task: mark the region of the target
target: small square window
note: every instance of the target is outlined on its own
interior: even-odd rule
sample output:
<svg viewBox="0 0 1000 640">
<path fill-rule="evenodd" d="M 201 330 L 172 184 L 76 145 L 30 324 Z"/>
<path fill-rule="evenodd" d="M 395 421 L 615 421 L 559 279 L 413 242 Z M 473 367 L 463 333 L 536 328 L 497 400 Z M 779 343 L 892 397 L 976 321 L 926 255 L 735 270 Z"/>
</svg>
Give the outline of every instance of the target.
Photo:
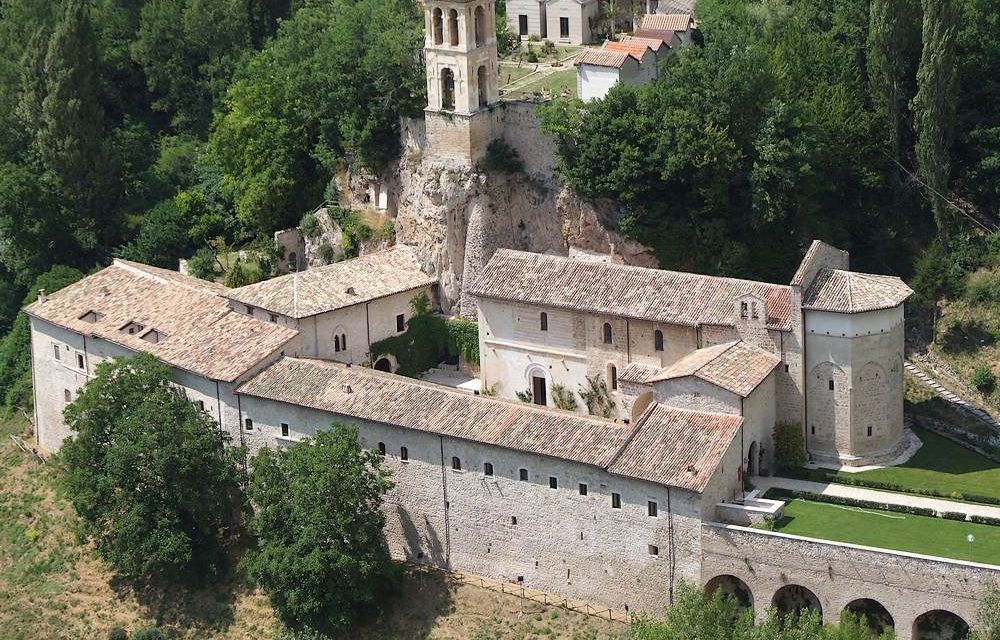
<svg viewBox="0 0 1000 640">
<path fill-rule="evenodd" d="M 511 516 L 511 525 L 517 525 L 517 520 L 516 516 Z"/>
<path fill-rule="evenodd" d="M 282 437 L 288 437 L 289 435 L 289 425 L 286 423 L 281 423 L 280 428 Z"/>
<path fill-rule="evenodd" d="M 528 470 L 524 468 L 520 468 L 522 469 L 519 469 L 519 480 L 522 481 L 528 481 L 529 477 L 528 474 Z"/>
<path fill-rule="evenodd" d="M 549 479 L 549 488 L 552 489 L 557 489 L 558 487 L 558 480 L 555 476 L 550 476 Z"/>
<path fill-rule="evenodd" d="M 277 315 L 272 313 L 269 317 L 271 323 L 278 323 L 278 317 Z"/>
<path fill-rule="evenodd" d="M 246 418 L 245 421 L 245 429 L 248 431 L 253 430 L 253 422 L 251 418 Z"/>
<path fill-rule="evenodd" d="M 617 509 L 621 509 L 621 497 L 620 493 L 612 493 L 612 508 Z"/>
<path fill-rule="evenodd" d="M 657 517 L 658 513 L 658 507 L 657 502 L 653 501 L 647 501 L 648 512 L 648 516 L 653 517 Z"/>
<path fill-rule="evenodd" d="M 57 360 L 61 360 L 60 348 L 58 344 L 53 344 L 54 359 Z"/>
<path fill-rule="evenodd" d="M 588 495 L 588 485 L 585 483 L 579 483 L 579 495 L 585 496 Z"/>
<path fill-rule="evenodd" d="M 492 476 L 494 475 L 494 471 L 492 463 L 486 462 L 484 464 L 484 475 L 488 476 Z"/>
<path fill-rule="evenodd" d="M 85 369 L 85 360 L 83 354 L 77 354 L 77 362 L 78 368 L 83 369 Z"/>
<path fill-rule="evenodd" d="M 396 314 L 396 328 L 397 332 L 401 332 L 405 330 L 405 314 Z"/>
<path fill-rule="evenodd" d="M 648 545 L 648 554 L 652 556 L 658 556 L 659 554 L 659 550 L 658 546 L 654 545 Z"/>
<path fill-rule="evenodd" d="M 829 390 L 832 391 L 835 389 L 834 381 L 831 379 L 830 381 L 829 379 L 828 386 Z"/>
</svg>

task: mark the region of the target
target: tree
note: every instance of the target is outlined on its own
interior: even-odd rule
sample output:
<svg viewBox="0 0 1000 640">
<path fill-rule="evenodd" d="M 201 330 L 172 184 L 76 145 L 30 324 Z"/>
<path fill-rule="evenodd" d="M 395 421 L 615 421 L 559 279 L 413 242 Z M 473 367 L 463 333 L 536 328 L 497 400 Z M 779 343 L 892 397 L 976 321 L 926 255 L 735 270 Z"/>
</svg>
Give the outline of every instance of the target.
<svg viewBox="0 0 1000 640">
<path fill-rule="evenodd" d="M 184 217 L 175 200 L 171 198 L 160 202 L 143 217 L 138 236 L 119 251 L 120 257 L 160 267 L 176 269 L 179 258 L 187 256 L 193 247 L 188 232 L 190 224 Z"/>
<path fill-rule="evenodd" d="M 888 136 L 890 152 L 896 161 L 902 161 L 904 146 L 908 144 L 909 121 L 907 107 L 913 91 L 913 74 L 919 45 L 918 6 L 915 0 L 871 0 L 868 35 L 868 62 L 867 69 L 872 98 L 888 126 Z"/>
<path fill-rule="evenodd" d="M 144 578 L 159 576 L 177 580 L 197 580 L 219 570 L 224 564 L 220 534 L 235 518 L 242 503 L 240 492 L 243 449 L 227 446 L 230 438 L 209 415 L 195 407 L 171 381 L 170 368 L 147 353 L 100 363 L 92 380 L 86 384 L 63 414 L 75 436 L 63 444 L 60 455 L 66 492 L 82 522 L 84 533 L 93 540 L 100 555 L 124 578 Z"/>
<path fill-rule="evenodd" d="M 393 486 L 378 452 L 360 448 L 356 426 L 334 422 L 331 429 L 288 449 L 263 449 L 253 458 L 249 495 L 256 508 L 249 524 L 260 544 L 244 559 L 248 576 L 266 592 L 280 617 L 288 624 L 319 629 L 343 629 L 374 605 L 391 587 L 397 573 L 382 539 L 385 516 L 381 508 L 384 494 Z"/>
<path fill-rule="evenodd" d="M 917 93 L 912 102 L 917 136 L 916 153 L 919 167 L 926 183 L 940 240 L 947 251 L 952 222 L 953 214 L 946 199 L 948 193 L 951 170 L 950 148 L 955 128 L 957 98 L 956 47 L 958 12 L 955 4 L 957 0 L 922 0 L 923 18 L 922 36 L 923 46 L 917 76 Z"/>
</svg>

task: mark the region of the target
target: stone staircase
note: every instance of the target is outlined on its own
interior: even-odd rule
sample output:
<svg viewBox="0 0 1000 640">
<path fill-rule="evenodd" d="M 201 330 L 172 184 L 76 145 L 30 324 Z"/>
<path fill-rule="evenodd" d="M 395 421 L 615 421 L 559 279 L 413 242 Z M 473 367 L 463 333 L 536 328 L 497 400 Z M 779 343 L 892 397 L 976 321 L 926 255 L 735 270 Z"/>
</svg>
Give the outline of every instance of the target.
<svg viewBox="0 0 1000 640">
<path fill-rule="evenodd" d="M 1000 431 L 1000 423 L 990 413 L 966 400 L 946 388 L 932 376 L 911 361 L 904 361 L 904 369 L 923 385 L 931 389 L 934 393 L 957 409 L 982 422 L 996 431 Z"/>
</svg>

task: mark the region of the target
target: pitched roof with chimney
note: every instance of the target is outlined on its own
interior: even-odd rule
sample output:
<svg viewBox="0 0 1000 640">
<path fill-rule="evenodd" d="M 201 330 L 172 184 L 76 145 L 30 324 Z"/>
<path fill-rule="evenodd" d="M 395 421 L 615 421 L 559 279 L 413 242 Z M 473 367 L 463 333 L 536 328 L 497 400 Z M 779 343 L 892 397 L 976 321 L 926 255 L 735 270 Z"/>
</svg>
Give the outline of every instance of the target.
<svg viewBox="0 0 1000 640">
<path fill-rule="evenodd" d="M 247 305 L 294 318 L 302 318 L 366 302 L 394 294 L 413 290 L 437 283 L 436 278 L 423 272 L 414 249 L 405 245 L 397 245 L 388 249 L 361 257 L 274 278 L 228 291 L 227 297 Z"/>
<path fill-rule="evenodd" d="M 574 62 L 575 66 L 585 65 L 614 68 L 621 68 L 629 58 L 638 59 L 627 51 L 617 51 L 604 48 L 600 49 L 590 48 L 586 48 L 579 53 Z"/>
<path fill-rule="evenodd" d="M 751 294 L 765 301 L 768 328 L 787 330 L 791 329 L 791 286 L 608 263 L 584 261 L 565 257 L 499 249 L 493 256 L 469 290 L 470 294 L 477 297 L 568 309 L 581 312 L 691 326 L 706 325 L 734 326 L 734 304 L 741 296 Z"/>
<path fill-rule="evenodd" d="M 698 378 L 743 397 L 747 397 L 774 369 L 780 363 L 780 358 L 772 353 L 742 341 L 735 341 L 696 350 L 667 367 L 656 371 L 650 371 L 646 368 L 640 369 L 631 369 L 627 366 L 619 377 L 623 380 L 643 383 L 647 384 L 691 376 Z"/>
<path fill-rule="evenodd" d="M 293 329 L 255 319 L 232 311 L 224 297 L 225 287 L 175 272 L 124 260 L 116 259 L 112 265 L 56 292 L 26 307 L 28 314 L 77 333 L 96 336 L 135 351 L 148 352 L 170 365 L 215 380 L 232 382 L 282 347 L 298 333 Z"/>
<path fill-rule="evenodd" d="M 595 417 L 460 392 L 452 389 L 366 368 L 310 359 L 283 358 L 238 388 L 237 393 L 315 409 L 356 419 L 383 423 L 591 465 L 623 475 L 702 492 L 720 461 L 720 453 L 732 440 L 741 418 L 658 407 L 647 411 L 635 424 L 626 425 Z M 648 446 L 648 454 L 629 446 L 638 437 Z M 688 474 L 687 465 L 691 465 L 698 471 Z M 705 433 L 687 433 L 695 427 Z"/>
<path fill-rule="evenodd" d="M 693 20 L 690 13 L 684 13 L 664 14 L 657 13 L 653 14 L 645 14 L 642 18 L 639 28 L 666 31 L 683 32 L 688 30 L 691 26 Z"/>
<path fill-rule="evenodd" d="M 807 309 L 843 313 L 858 313 L 893 308 L 903 303 L 914 292 L 899 277 L 870 274 L 834 269 L 821 269 L 803 296 L 802 307 Z"/>
</svg>

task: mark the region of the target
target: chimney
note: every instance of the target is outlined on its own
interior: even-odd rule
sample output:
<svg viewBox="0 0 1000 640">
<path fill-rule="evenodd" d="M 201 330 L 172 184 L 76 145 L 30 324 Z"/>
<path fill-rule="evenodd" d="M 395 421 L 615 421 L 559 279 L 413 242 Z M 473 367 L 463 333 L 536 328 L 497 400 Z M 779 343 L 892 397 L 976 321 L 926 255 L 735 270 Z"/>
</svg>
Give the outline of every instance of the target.
<svg viewBox="0 0 1000 640">
<path fill-rule="evenodd" d="M 345 289 L 346 294 L 351 295 L 356 295 L 356 292 L 354 286 L 350 286 Z"/>
<path fill-rule="evenodd" d="M 44 288 L 40 288 L 38 291 L 38 300 L 43 303 L 47 301 L 47 297 L 46 292 Z"/>
<path fill-rule="evenodd" d="M 352 393 L 352 389 L 349 383 L 344 383 L 343 386 L 343 393 L 348 394 Z"/>
</svg>

